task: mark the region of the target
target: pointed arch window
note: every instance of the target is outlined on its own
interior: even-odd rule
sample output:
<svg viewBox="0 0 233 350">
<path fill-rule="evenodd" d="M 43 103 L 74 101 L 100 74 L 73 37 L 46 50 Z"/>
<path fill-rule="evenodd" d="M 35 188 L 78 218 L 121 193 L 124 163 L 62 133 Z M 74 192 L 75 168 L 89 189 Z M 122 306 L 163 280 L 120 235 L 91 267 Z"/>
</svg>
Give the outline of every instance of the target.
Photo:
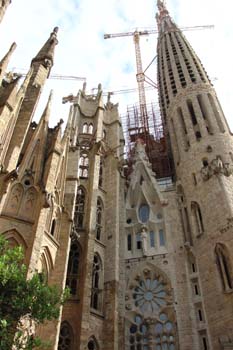
<svg viewBox="0 0 233 350">
<path fill-rule="evenodd" d="M 87 348 L 89 349 L 87 350 L 98 350 L 99 348 L 97 341 L 93 338 L 91 338 L 88 342 Z"/>
<path fill-rule="evenodd" d="M 56 226 L 56 219 L 53 219 L 52 222 L 50 233 L 52 236 L 55 236 Z"/>
<path fill-rule="evenodd" d="M 18 215 L 22 201 L 24 190 L 23 186 L 19 183 L 18 183 L 14 185 L 13 186 L 10 191 L 10 192 L 5 209 L 6 212 L 11 215 Z"/>
<path fill-rule="evenodd" d="M 88 178 L 89 163 L 89 159 L 87 154 L 85 153 L 83 153 L 80 158 L 79 163 L 79 176 L 80 178 L 84 178 L 84 179 Z"/>
<path fill-rule="evenodd" d="M 102 277 L 103 272 L 102 267 L 102 263 L 100 258 L 98 254 L 95 254 L 94 257 L 93 261 L 92 280 L 92 285 L 91 302 L 91 306 L 93 309 L 101 311 L 102 305 L 102 291 L 103 275 Z"/>
<path fill-rule="evenodd" d="M 79 187 L 77 193 L 75 205 L 74 220 L 74 226 L 77 228 L 82 229 L 84 226 L 85 206 L 85 192 L 83 188 L 81 187 Z"/>
<path fill-rule="evenodd" d="M 91 122 L 88 127 L 88 132 L 89 134 L 93 134 L 93 125 Z"/>
<path fill-rule="evenodd" d="M 155 248 L 155 235 L 154 231 L 150 231 L 150 246 L 151 248 Z"/>
<path fill-rule="evenodd" d="M 139 208 L 139 213 L 138 211 L 140 221 L 143 223 L 146 223 L 149 219 L 150 209 L 148 205 L 146 204 L 142 204 Z"/>
<path fill-rule="evenodd" d="M 78 282 L 79 272 L 80 260 L 81 252 L 79 244 L 76 242 L 72 242 L 71 245 L 70 249 L 68 265 L 67 272 L 66 286 L 70 287 L 70 292 L 72 296 L 78 295 L 77 294 Z"/>
<path fill-rule="evenodd" d="M 99 182 L 98 184 L 101 189 L 103 186 L 103 169 L 104 171 L 103 166 L 103 159 L 101 156 L 100 161 L 99 176 Z"/>
<path fill-rule="evenodd" d="M 101 199 L 99 198 L 97 199 L 97 203 L 96 220 L 96 239 L 99 240 L 101 239 L 101 237 L 103 229 L 103 204 Z"/>
<path fill-rule="evenodd" d="M 88 133 L 88 125 L 89 124 L 85 123 L 83 125 L 83 131 L 82 129 L 83 133 Z"/>
<path fill-rule="evenodd" d="M 200 207 L 198 203 L 196 202 L 192 202 L 191 205 L 191 209 L 193 216 L 195 224 L 196 231 L 197 235 L 197 237 L 204 233 L 204 230 L 203 219 Z"/>
<path fill-rule="evenodd" d="M 165 246 L 165 238 L 164 231 L 165 230 L 161 229 L 159 231 L 159 238 L 160 246 Z"/>
<path fill-rule="evenodd" d="M 63 321 L 61 325 L 59 339 L 58 350 L 73 350 L 73 332 L 72 328 L 68 322 L 67 321 Z"/>
<path fill-rule="evenodd" d="M 226 292 L 232 291 L 233 284 L 232 281 L 232 270 L 230 265 L 229 256 L 226 248 L 225 245 L 221 244 L 222 243 L 217 243 L 215 249 L 216 260 L 218 267 L 223 287 L 223 290 Z"/>
</svg>

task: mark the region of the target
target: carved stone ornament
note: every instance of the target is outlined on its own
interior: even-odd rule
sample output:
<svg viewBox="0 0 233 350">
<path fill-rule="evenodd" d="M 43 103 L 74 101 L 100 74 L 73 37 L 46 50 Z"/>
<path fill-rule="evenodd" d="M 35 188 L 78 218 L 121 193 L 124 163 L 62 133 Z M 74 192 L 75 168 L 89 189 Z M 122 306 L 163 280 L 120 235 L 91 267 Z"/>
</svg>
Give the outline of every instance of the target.
<svg viewBox="0 0 233 350">
<path fill-rule="evenodd" d="M 213 175 L 223 175 L 227 177 L 228 177 L 233 174 L 233 165 L 229 163 L 223 163 L 220 157 L 216 157 L 211 161 L 210 165 L 202 167 L 201 170 L 201 174 L 202 178 L 204 181 L 208 181 Z"/>
<path fill-rule="evenodd" d="M 44 208 L 48 208 L 52 206 L 52 200 L 54 197 L 54 195 L 53 194 L 46 191 L 44 193 Z"/>
<path fill-rule="evenodd" d="M 80 237 L 80 236 L 75 225 L 73 225 L 70 235 L 72 242 L 74 239 L 74 241 L 79 239 Z"/>
</svg>

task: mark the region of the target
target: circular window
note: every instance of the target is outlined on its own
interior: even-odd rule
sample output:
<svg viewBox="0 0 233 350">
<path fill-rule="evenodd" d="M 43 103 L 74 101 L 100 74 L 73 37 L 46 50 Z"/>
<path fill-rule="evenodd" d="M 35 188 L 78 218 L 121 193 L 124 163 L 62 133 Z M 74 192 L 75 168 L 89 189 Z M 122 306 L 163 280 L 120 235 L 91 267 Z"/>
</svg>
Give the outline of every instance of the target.
<svg viewBox="0 0 233 350">
<path fill-rule="evenodd" d="M 156 279 L 150 279 L 146 278 L 148 279 L 143 279 L 137 282 L 138 284 L 139 285 L 134 288 L 133 297 L 135 301 L 135 306 L 139 307 L 140 311 L 144 313 L 144 312 L 148 312 L 152 313 L 156 311 L 159 311 L 162 306 L 166 305 L 166 298 L 167 294 L 165 289 L 165 285 L 155 278 Z"/>
<path fill-rule="evenodd" d="M 29 186 L 30 186 L 31 183 L 29 179 L 27 179 L 24 181 L 24 185 Z"/>
<path fill-rule="evenodd" d="M 139 218 L 141 222 L 146 223 L 149 219 L 150 210 L 148 205 L 146 204 L 144 204 L 140 206 L 139 211 Z"/>
</svg>

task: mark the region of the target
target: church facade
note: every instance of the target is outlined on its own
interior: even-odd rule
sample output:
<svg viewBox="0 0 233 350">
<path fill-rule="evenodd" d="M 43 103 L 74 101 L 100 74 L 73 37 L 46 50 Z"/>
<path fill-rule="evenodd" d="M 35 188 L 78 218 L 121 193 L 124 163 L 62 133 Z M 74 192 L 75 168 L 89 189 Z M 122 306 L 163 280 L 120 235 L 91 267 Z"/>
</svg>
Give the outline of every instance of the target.
<svg viewBox="0 0 233 350">
<path fill-rule="evenodd" d="M 62 308 L 59 320 L 37 327 L 36 333 L 50 343 L 53 350 L 208 350 L 233 349 L 233 146 L 232 135 L 211 82 L 199 58 L 171 17 L 163 2 L 158 0 L 157 20 L 159 33 L 157 46 L 159 99 L 164 136 L 173 166 L 172 176 L 159 177 L 150 161 L 147 148 L 141 137 L 136 138 L 130 160 L 124 157 L 124 135 L 117 105 L 108 100 L 104 104 L 101 84 L 96 94 L 87 95 L 85 84 L 76 96 L 71 95 L 63 100 L 70 103 L 70 113 L 63 133 L 61 119 L 53 129 L 49 127 L 52 91 L 38 124 L 32 120 L 41 93 L 53 66 L 55 49 L 58 42 L 58 28 L 54 28 L 48 39 L 31 62 L 29 71 L 21 85 L 19 76 L 7 71 L 7 67 L 16 45 L 12 45 L 0 64 L 0 233 L 6 237 L 12 246 L 21 245 L 24 249 L 29 278 L 35 271 L 44 272 L 48 283 L 70 288 L 70 297 Z M 11 1 L 1 1 L 0 6 L 0 22 Z"/>
</svg>

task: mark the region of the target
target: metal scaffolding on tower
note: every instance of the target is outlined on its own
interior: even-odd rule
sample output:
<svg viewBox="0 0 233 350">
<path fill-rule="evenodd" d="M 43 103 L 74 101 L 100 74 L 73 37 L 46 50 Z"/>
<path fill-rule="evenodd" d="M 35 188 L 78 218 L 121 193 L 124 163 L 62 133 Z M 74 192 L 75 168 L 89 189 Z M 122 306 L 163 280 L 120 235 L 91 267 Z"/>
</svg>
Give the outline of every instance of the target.
<svg viewBox="0 0 233 350">
<path fill-rule="evenodd" d="M 140 36 L 146 36 L 150 34 L 156 34 L 159 32 L 155 29 L 151 29 L 149 30 L 136 30 L 133 32 L 129 32 L 109 34 L 105 34 L 104 39 L 133 36 L 134 44 L 135 48 L 136 66 L 137 71 L 136 78 L 138 85 L 139 105 L 130 106 L 127 110 L 127 116 L 122 118 L 127 120 L 126 124 L 127 132 L 126 138 L 127 142 L 126 150 L 129 163 L 131 161 L 134 150 L 135 142 L 139 139 L 143 141 L 146 147 L 146 151 L 149 159 L 152 165 L 152 169 L 156 174 L 156 178 L 170 177 L 174 175 L 173 166 L 171 153 L 164 130 L 163 124 L 160 115 L 159 109 L 152 104 L 147 106 L 145 90 L 145 82 L 154 88 L 157 88 L 157 84 L 145 74 L 150 65 L 154 62 L 155 58 L 151 62 L 145 70 L 143 70 L 140 45 Z M 213 28 L 212 24 L 203 26 L 187 27 L 181 28 L 183 31 L 189 30 L 200 30 Z"/>
</svg>

